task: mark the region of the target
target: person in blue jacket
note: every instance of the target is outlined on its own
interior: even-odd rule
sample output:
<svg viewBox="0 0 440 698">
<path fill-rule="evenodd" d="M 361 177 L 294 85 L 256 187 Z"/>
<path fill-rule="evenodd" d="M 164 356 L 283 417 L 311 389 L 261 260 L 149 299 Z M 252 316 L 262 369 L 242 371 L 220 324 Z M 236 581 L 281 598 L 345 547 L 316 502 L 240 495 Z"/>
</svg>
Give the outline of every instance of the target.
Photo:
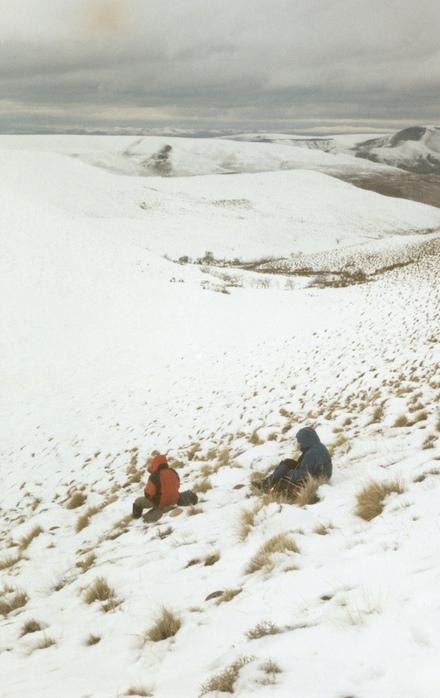
<svg viewBox="0 0 440 698">
<path fill-rule="evenodd" d="M 332 463 L 330 454 L 326 447 L 321 442 L 315 430 L 308 427 L 303 427 L 297 432 L 296 437 L 301 453 L 299 460 L 287 459 L 282 461 L 271 475 L 263 480 L 262 485 L 262 490 L 269 491 L 273 489 L 289 492 L 294 489 L 292 486 L 300 487 L 309 476 L 316 479 L 323 477 L 330 479 L 332 472 Z"/>
</svg>

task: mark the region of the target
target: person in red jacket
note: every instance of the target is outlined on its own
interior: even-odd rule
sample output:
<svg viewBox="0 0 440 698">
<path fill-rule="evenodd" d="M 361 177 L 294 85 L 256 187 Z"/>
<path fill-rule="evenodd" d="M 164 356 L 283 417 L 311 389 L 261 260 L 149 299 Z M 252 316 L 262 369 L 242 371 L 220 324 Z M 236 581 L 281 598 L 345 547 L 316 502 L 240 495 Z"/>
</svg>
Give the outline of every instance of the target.
<svg viewBox="0 0 440 698">
<path fill-rule="evenodd" d="M 166 455 L 161 454 L 154 456 L 148 469 L 150 475 L 147 483 L 144 489 L 144 496 L 138 497 L 133 504 L 133 518 L 140 518 L 144 508 L 155 508 L 160 509 L 177 504 L 179 497 L 179 493 L 180 479 L 178 473 L 173 469 L 169 467 Z"/>
</svg>

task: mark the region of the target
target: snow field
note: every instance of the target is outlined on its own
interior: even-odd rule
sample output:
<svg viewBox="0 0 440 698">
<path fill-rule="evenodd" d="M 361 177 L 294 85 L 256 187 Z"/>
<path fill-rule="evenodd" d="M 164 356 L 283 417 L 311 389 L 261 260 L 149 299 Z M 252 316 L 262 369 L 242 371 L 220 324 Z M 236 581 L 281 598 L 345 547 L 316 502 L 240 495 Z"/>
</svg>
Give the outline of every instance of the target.
<svg viewBox="0 0 440 698">
<path fill-rule="evenodd" d="M 57 155 L 46 171 L 47 181 L 27 179 L 19 155 L 15 183 L 2 188 L 1 210 L 5 212 L 2 325 L 7 329 L 1 349 L 3 400 L 1 526 L 0 570 L 3 602 L 12 605 L 22 591 L 26 602 L 2 615 L 0 648 L 1 696 L 113 696 L 144 693 L 160 698 L 197 696 L 236 664 L 233 695 L 427 698 L 438 686 L 439 618 L 438 490 L 440 469 L 440 387 L 438 249 L 434 232 L 430 251 L 413 264 L 386 272 L 369 283 L 343 288 L 288 287 L 274 278 L 269 288 L 251 284 L 219 294 L 201 286 L 207 275 L 191 265 L 176 265 L 149 248 L 148 228 L 142 245 L 137 218 L 129 226 L 129 197 L 146 185 L 80 165 L 85 181 L 58 204 L 41 190 L 56 191 L 59 172 L 72 165 Z M 302 507 L 266 500 L 255 493 L 249 482 L 295 452 L 295 432 L 302 425 L 314 426 L 334 456 L 334 476 L 318 491 L 320 502 Z M 167 514 L 154 525 L 130 520 L 131 505 L 146 477 L 146 462 L 154 450 L 167 451 L 186 488 L 198 490 L 199 505 Z M 181 249 L 167 230 L 168 192 L 185 186 L 206 187 L 206 196 L 228 198 L 219 179 L 147 180 L 163 198 L 164 222 L 153 221 L 171 257 Z M 367 522 L 355 514 L 358 494 L 371 481 L 401 481 L 404 492 L 389 494 L 380 515 Z M 171 208 L 168 218 L 187 241 L 187 250 L 228 252 L 217 232 L 207 245 L 202 235 L 195 243 L 188 217 Z M 147 635 L 163 606 L 181 622 L 176 635 L 154 643 Z M 283 173 L 267 179 L 278 193 L 283 177 L 302 201 L 314 173 Z M 260 255 L 258 221 L 244 246 L 239 222 L 230 220 L 224 236 L 235 234 L 252 257 Z M 276 535 L 282 542 L 261 567 L 249 573 L 250 560 Z M 315 180 L 330 191 L 345 214 L 346 190 L 320 174 Z M 115 593 L 87 604 L 87 593 L 101 577 Z M 353 231 L 371 226 L 372 211 L 359 205 Z M 434 226 L 438 211 L 414 204 L 427 226 Z M 109 199 L 122 212 L 118 231 L 114 210 L 89 211 Z M 236 184 L 237 200 L 252 183 L 245 174 Z M 76 491 L 87 499 L 76 508 L 68 508 Z M 30 620 L 38 622 L 40 631 L 21 633 Z M 274 193 L 272 225 L 276 231 L 278 200 Z M 314 243 L 300 238 L 307 255 Z M 267 208 L 272 188 L 265 188 Z"/>
</svg>

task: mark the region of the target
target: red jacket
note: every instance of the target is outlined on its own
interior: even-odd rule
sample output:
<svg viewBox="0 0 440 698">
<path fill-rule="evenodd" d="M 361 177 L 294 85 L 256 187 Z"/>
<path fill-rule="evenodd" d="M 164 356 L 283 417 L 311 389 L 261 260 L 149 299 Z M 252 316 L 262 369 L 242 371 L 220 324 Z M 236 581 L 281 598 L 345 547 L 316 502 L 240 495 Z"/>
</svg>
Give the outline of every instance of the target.
<svg viewBox="0 0 440 698">
<path fill-rule="evenodd" d="M 162 455 L 158 455 L 153 458 L 151 465 L 148 470 L 151 474 L 145 487 L 144 492 L 146 497 L 151 500 L 154 506 L 159 509 L 177 504 L 179 496 L 180 477 L 174 469 L 169 468 L 166 456 Z"/>
</svg>

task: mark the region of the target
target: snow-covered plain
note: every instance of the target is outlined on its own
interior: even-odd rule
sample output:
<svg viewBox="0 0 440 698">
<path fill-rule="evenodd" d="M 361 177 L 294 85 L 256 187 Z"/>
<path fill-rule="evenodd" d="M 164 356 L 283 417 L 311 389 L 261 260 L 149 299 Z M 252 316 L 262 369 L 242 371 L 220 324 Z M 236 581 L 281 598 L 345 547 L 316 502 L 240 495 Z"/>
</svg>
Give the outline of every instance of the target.
<svg viewBox="0 0 440 698">
<path fill-rule="evenodd" d="M 439 276 L 440 209 L 364 191 L 328 176 L 336 168 L 383 168 L 373 163 L 276 144 L 194 140 L 87 137 L 0 137 L 1 416 L 0 697 L 114 698 L 125 695 L 194 698 L 216 686 L 212 679 L 237 666 L 233 695 L 317 698 L 423 698 L 440 696 L 440 552 L 439 548 L 440 426 Z M 320 502 L 302 507 L 263 500 L 249 482 L 295 452 L 295 431 L 305 425 L 313 426 L 333 454 L 334 476 L 319 490 Z M 364 283 L 340 288 L 316 286 L 313 276 L 269 274 L 173 261 L 183 256 L 249 261 L 272 256 L 327 270 L 340 258 L 362 272 L 372 250 L 389 268 Z M 146 480 L 146 463 L 154 451 L 166 452 L 182 478 L 182 488 L 199 490 L 199 505 L 169 513 L 156 523 L 130 520 L 131 505 Z M 354 513 L 358 494 L 369 481 L 400 481 L 403 492 L 390 494 L 380 515 L 367 522 Z M 260 570 L 248 571 L 250 561 L 265 542 L 283 532 L 290 535 L 300 552 L 276 552 Z M 174 637 L 154 642 L 147 635 L 163 606 L 182 623 Z M 87 602 L 87 593 L 101 577 L 114 589 L 114 600 Z M 151 156 L 167 164 L 166 178 L 155 176 Z M 68 508 L 78 490 L 85 496 L 82 506 Z M 226 156 L 237 174 L 224 176 Z"/>
</svg>

